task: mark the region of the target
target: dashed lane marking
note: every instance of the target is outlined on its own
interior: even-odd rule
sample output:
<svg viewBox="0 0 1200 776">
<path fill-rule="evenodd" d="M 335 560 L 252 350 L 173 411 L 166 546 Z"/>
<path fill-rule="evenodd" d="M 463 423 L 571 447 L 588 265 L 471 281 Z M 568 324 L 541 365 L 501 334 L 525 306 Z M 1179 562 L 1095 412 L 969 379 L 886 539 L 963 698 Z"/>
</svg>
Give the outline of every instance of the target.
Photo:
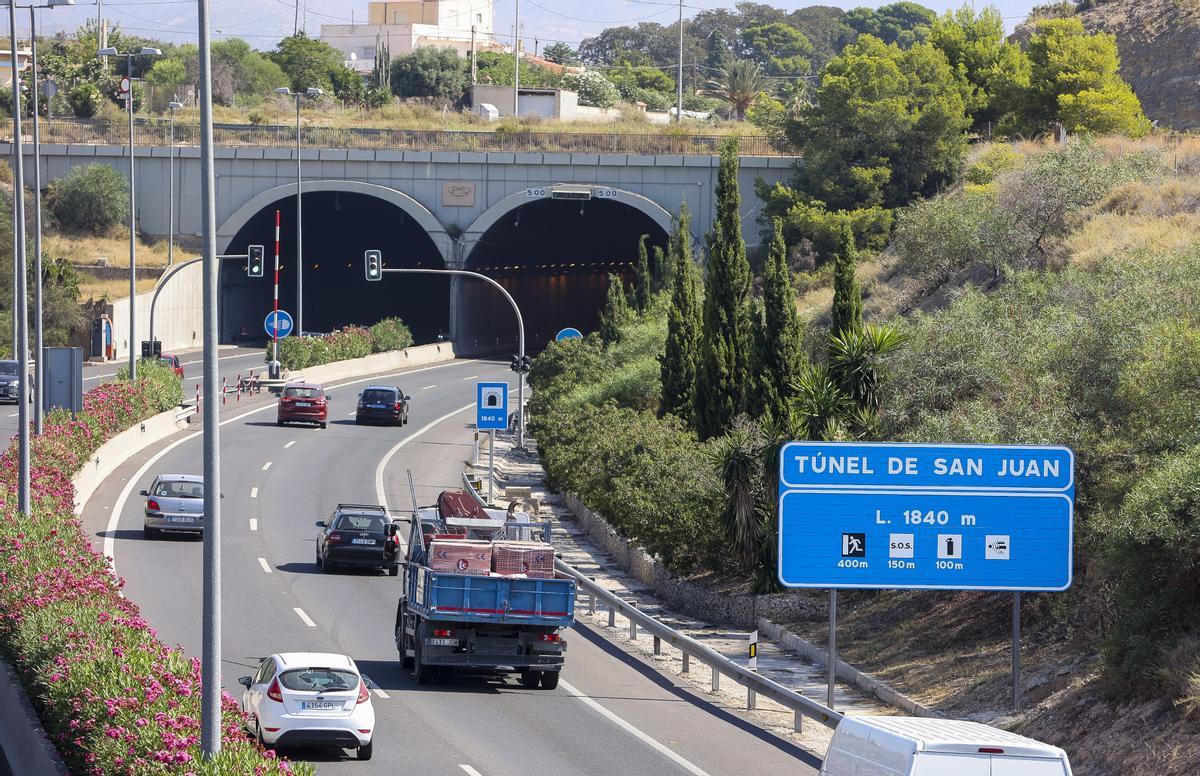
<svg viewBox="0 0 1200 776">
<path fill-rule="evenodd" d="M 386 692 L 379 688 L 373 688 L 372 691 L 376 696 L 382 699 L 386 699 L 391 698 Z"/>
<path fill-rule="evenodd" d="M 249 526 L 251 531 L 258 531 L 258 520 L 254 518 L 249 518 Z"/>
<path fill-rule="evenodd" d="M 296 440 L 291 440 L 284 445 L 284 449 L 287 449 L 291 447 L 295 444 L 296 444 Z"/>
<path fill-rule="evenodd" d="M 459 764 L 459 767 L 469 776 L 482 776 L 482 774 L 476 769 L 470 765 L 466 764 Z"/>
<path fill-rule="evenodd" d="M 262 467 L 262 471 L 266 471 L 270 469 L 272 463 L 271 461 L 267 461 Z"/>
<path fill-rule="evenodd" d="M 422 388 L 421 390 L 429 390 L 437 387 L 437 385 L 430 385 Z"/>
<path fill-rule="evenodd" d="M 476 379 L 480 376 L 477 373 L 476 375 L 472 375 L 462 378 L 463 381 L 467 381 Z"/>
<path fill-rule="evenodd" d="M 315 623 L 304 611 L 304 610 L 298 607 L 294 607 L 293 610 L 302 621 L 306 625 L 310 627 L 316 627 Z"/>
<path fill-rule="evenodd" d="M 250 494 L 250 498 L 254 499 L 258 497 L 258 493 L 259 489 L 258 487 L 252 487 Z"/>
<path fill-rule="evenodd" d="M 272 570 L 265 558 L 259 557 L 257 560 L 260 565 L 265 573 L 271 573 Z"/>
</svg>

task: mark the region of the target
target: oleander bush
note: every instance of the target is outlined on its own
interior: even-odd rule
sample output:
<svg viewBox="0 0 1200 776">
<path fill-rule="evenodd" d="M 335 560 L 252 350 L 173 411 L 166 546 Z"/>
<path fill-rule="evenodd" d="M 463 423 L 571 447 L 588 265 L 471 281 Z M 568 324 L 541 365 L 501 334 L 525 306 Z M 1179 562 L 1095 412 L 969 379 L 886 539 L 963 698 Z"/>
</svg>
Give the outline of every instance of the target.
<svg viewBox="0 0 1200 776">
<path fill-rule="evenodd" d="M 323 336 L 287 337 L 279 341 L 279 361 L 284 369 L 293 370 L 344 360 L 359 358 L 373 353 L 399 350 L 411 346 L 413 339 L 410 331 L 400 318 L 386 318 L 368 328 L 356 325 L 350 325 Z M 271 358 L 272 346 L 269 342 L 266 347 L 267 361 Z"/>
<path fill-rule="evenodd" d="M 135 383 L 119 382 L 101 385 L 85 394 L 83 411 L 75 419 L 62 410 L 47 414 L 43 435 L 31 441 L 32 511 L 27 518 L 18 513 L 16 496 L 17 450 L 14 444 L 0 456 L 0 650 L 12 665 L 70 771 L 82 774 L 255 774 L 312 773 L 308 766 L 295 766 L 259 749 L 241 730 L 244 719 L 231 696 L 223 696 L 223 748 L 218 758 L 199 760 L 200 677 L 198 660 L 188 659 L 178 647 L 167 647 L 140 615 L 137 605 L 121 595 L 122 581 L 115 578 L 107 560 L 96 551 L 75 512 L 72 476 L 109 437 L 177 403 L 180 382 L 168 368 L 146 363 Z"/>
</svg>

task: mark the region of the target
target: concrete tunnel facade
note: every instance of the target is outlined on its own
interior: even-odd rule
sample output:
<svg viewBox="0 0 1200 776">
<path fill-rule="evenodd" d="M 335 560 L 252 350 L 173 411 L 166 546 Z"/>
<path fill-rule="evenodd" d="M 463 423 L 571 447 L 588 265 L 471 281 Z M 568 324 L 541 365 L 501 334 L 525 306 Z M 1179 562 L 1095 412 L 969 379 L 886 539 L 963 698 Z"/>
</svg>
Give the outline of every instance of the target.
<svg viewBox="0 0 1200 776">
<path fill-rule="evenodd" d="M 363 254 L 368 248 L 381 250 L 385 268 L 466 269 L 497 279 L 513 297 L 525 318 L 526 348 L 536 354 L 560 330 L 570 325 L 586 333 L 595 329 L 611 275 L 631 282 L 640 239 L 645 234 L 648 250 L 665 249 L 673 217 L 664 207 L 636 193 L 606 186 L 552 185 L 509 195 L 481 213 L 464 232 L 454 235 L 420 202 L 394 188 L 356 181 L 322 180 L 303 185 L 304 330 L 323 333 L 350 324 L 369 325 L 384 317 L 399 316 L 410 326 L 417 344 L 451 338 L 462 353 L 516 353 L 517 325 L 511 306 L 494 287 L 470 278 L 388 274 L 379 282 L 366 281 Z M 267 189 L 244 204 L 221 225 L 219 248 L 223 254 L 242 254 L 251 243 L 267 246 L 264 278 L 248 278 L 242 261 L 222 261 L 220 284 L 220 337 L 223 342 L 262 342 L 264 316 L 271 310 L 276 210 L 280 219 L 280 307 L 298 316 L 295 252 L 295 183 Z"/>
</svg>

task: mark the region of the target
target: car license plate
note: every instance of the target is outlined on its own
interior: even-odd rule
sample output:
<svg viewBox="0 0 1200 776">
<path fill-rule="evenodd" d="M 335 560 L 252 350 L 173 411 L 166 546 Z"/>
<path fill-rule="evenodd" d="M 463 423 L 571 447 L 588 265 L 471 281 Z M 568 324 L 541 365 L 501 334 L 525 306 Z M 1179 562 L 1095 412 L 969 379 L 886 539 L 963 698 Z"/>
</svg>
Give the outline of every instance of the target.
<svg viewBox="0 0 1200 776">
<path fill-rule="evenodd" d="M 353 538 L 351 541 L 352 544 L 359 545 L 374 545 L 376 540 L 369 538 Z"/>
<path fill-rule="evenodd" d="M 342 702 L 326 701 L 306 701 L 302 703 L 302 709 L 307 710 L 340 710 L 343 706 Z"/>
<path fill-rule="evenodd" d="M 456 639 L 450 638 L 431 638 L 426 641 L 431 646 L 457 646 L 460 642 Z"/>
<path fill-rule="evenodd" d="M 309 402 L 297 402 L 296 405 L 298 407 L 310 407 L 313 405 Z"/>
<path fill-rule="evenodd" d="M 168 516 L 168 521 L 172 523 L 194 523 L 196 518 L 192 516 L 176 515 Z"/>
</svg>

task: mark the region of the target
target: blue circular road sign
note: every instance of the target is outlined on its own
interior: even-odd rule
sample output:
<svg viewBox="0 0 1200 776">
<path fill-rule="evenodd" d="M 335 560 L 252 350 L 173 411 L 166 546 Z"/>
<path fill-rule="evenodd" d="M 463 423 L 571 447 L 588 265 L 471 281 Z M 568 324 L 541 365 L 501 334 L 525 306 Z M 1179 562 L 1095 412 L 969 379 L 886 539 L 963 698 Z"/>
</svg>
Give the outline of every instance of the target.
<svg viewBox="0 0 1200 776">
<path fill-rule="evenodd" d="M 556 335 L 555 340 L 558 341 L 583 337 L 582 333 L 577 329 L 569 327 L 563 329 Z"/>
<path fill-rule="evenodd" d="M 292 332 L 293 326 L 293 320 L 290 314 L 282 310 L 281 311 L 268 313 L 264 321 L 264 329 L 269 337 L 277 336 L 282 339 L 287 336 Z"/>
</svg>

